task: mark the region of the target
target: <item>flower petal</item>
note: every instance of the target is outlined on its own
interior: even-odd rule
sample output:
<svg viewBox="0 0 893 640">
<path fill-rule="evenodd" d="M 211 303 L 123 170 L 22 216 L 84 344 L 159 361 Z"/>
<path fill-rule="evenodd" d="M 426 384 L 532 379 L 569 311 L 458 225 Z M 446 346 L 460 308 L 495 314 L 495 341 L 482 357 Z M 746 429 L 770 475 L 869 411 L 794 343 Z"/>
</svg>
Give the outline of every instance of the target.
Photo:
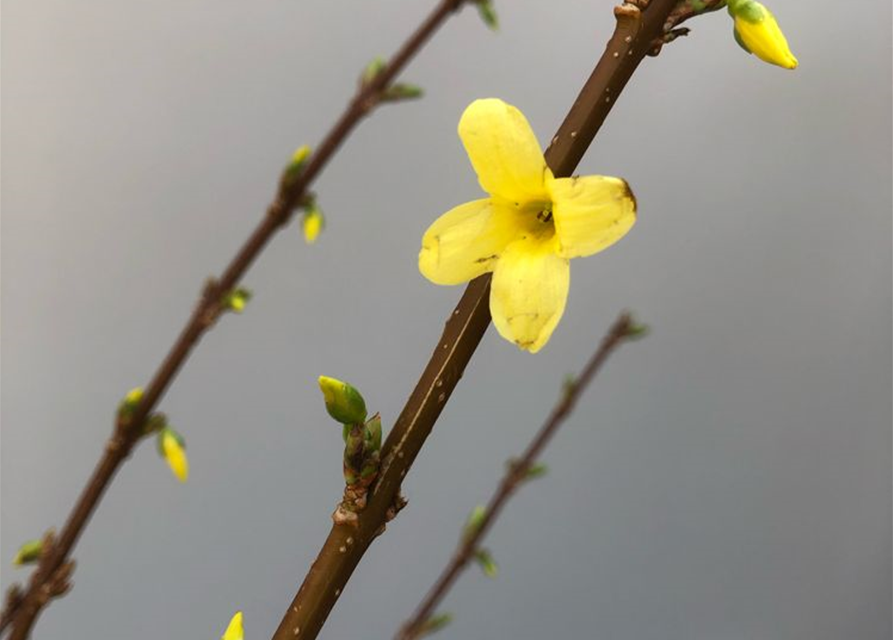
<svg viewBox="0 0 893 640">
<path fill-rule="evenodd" d="M 508 244 L 517 237 L 516 228 L 510 223 L 515 212 L 493 204 L 489 198 L 461 204 L 439 217 L 424 234 L 419 259 L 419 269 L 424 276 L 436 284 L 451 285 L 465 282 L 492 270 L 498 257 Z"/>
<path fill-rule="evenodd" d="M 627 183 L 623 179 L 603 176 L 585 176 L 550 180 L 548 184 L 553 202 L 553 216 L 562 255 L 568 259 L 595 254 L 613 244 L 625 235 L 636 221 L 636 201 Z"/>
<path fill-rule="evenodd" d="M 243 640 L 244 636 L 243 625 L 243 615 L 241 611 L 238 611 L 232 618 L 221 640 Z"/>
<path fill-rule="evenodd" d="M 490 309 L 494 324 L 501 335 L 531 353 L 539 351 L 547 342 L 564 312 L 570 282 L 569 263 L 567 259 L 556 254 L 556 243 L 554 238 L 544 239 L 526 237 L 510 244 L 499 259 L 494 273 L 490 298 Z"/>
<path fill-rule="evenodd" d="M 551 173 L 546 165 L 541 148 L 526 118 L 517 108 L 498 99 L 478 99 L 467 107 L 460 120 L 458 132 L 476 172 L 481 186 L 487 193 L 518 206 L 530 201 L 545 199 L 544 176 Z"/>
</svg>

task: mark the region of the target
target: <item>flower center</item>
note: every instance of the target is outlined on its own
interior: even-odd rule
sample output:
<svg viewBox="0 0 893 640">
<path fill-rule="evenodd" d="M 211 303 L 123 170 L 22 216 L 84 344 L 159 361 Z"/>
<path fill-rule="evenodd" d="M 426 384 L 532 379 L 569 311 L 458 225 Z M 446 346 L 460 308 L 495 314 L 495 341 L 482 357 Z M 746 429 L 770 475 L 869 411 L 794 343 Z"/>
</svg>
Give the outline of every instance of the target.
<svg viewBox="0 0 893 640">
<path fill-rule="evenodd" d="M 533 236 L 543 240 L 549 239 L 555 235 L 555 228 L 552 209 L 552 201 L 541 202 L 533 203 L 529 210 L 533 215 L 528 218 L 528 230 Z"/>
</svg>

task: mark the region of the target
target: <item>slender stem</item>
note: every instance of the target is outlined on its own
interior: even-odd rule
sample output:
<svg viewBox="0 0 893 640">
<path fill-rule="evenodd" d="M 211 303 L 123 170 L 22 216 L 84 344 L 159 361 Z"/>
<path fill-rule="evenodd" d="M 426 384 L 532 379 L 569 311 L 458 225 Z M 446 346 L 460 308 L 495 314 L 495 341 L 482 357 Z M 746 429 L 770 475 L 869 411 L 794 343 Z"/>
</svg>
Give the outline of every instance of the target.
<svg viewBox="0 0 893 640">
<path fill-rule="evenodd" d="M 441 0 L 393 57 L 382 72 L 360 88 L 339 119 L 328 132 L 297 179 L 281 181 L 275 197 L 262 219 L 217 280 L 209 282 L 186 325 L 152 378 L 135 413 L 126 424 L 119 424 L 106 446 L 101 458 L 54 544 L 33 574 L 27 590 L 12 611 L 4 611 L 0 618 L 0 634 L 12 622 L 11 640 L 23 640 L 28 637 L 39 613 L 49 600 L 47 585 L 64 564 L 120 466 L 140 439 L 144 422 L 159 402 L 206 331 L 210 329 L 220 312 L 222 298 L 236 286 L 275 233 L 285 225 L 308 194 L 308 188 L 355 127 L 379 102 L 383 92 L 427 42 L 446 19 L 461 7 L 465 0 Z"/>
<path fill-rule="evenodd" d="M 612 353 L 626 340 L 631 337 L 633 327 L 629 314 L 620 314 L 577 379 L 569 386 L 521 457 L 511 464 L 488 503 L 482 519 L 464 536 L 449 562 L 413 615 L 396 635 L 394 640 L 412 640 L 420 636 L 425 624 L 431 617 L 458 577 L 474 557 L 483 539 L 509 499 L 523 483 L 529 471 L 558 429 L 569 416 L 588 385 Z"/>
<path fill-rule="evenodd" d="M 273 640 L 302 640 L 316 637 L 354 570 L 370 545 L 399 508 L 399 491 L 403 480 L 453 391 L 490 323 L 489 300 L 490 274 L 471 281 L 451 315 L 427 365 L 382 448 L 382 467 L 367 504 L 354 524 L 334 524 L 317 557 L 273 636 Z M 677 0 L 652 0 L 644 10 L 628 3 L 614 9 L 618 23 L 605 51 L 545 153 L 546 160 L 556 177 L 570 176 L 600 128 L 626 83 L 643 58 L 662 41 L 665 23 Z"/>
</svg>

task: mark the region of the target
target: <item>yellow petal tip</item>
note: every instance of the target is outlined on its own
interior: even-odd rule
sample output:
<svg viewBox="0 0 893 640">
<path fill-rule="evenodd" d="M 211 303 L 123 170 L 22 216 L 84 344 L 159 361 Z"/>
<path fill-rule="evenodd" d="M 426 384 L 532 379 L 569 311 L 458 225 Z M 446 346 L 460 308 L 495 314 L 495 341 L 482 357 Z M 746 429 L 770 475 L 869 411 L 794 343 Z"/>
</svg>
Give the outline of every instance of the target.
<svg viewBox="0 0 893 640">
<path fill-rule="evenodd" d="M 224 634 L 221 638 L 221 640 L 243 640 L 244 636 L 243 623 L 243 615 L 241 611 L 238 611 L 232 618 Z"/>
</svg>

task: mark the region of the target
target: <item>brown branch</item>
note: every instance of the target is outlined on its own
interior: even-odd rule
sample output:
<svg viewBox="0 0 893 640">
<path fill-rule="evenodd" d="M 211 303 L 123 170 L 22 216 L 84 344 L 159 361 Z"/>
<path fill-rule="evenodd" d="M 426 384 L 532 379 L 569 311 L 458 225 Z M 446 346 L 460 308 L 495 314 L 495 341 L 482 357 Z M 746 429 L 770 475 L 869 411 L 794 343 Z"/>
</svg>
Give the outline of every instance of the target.
<svg viewBox="0 0 893 640">
<path fill-rule="evenodd" d="M 381 101 L 384 91 L 450 15 L 459 9 L 466 0 L 441 0 L 378 75 L 361 86 L 339 119 L 329 131 L 297 178 L 291 179 L 284 174 L 276 194 L 265 215 L 218 279 L 210 281 L 181 333 L 150 381 L 139 405 L 128 420 L 118 422 L 98 464 L 53 545 L 46 550 L 24 593 L 8 600 L 8 606 L 0 616 L 0 635 L 11 622 L 13 629 L 10 640 L 25 640 L 42 608 L 49 600 L 45 595 L 63 567 L 69 566 L 68 557 L 120 466 L 141 438 L 144 424 L 206 331 L 211 328 L 222 311 L 222 300 L 237 284 L 270 240 L 290 219 L 309 194 L 309 187 L 358 123 Z"/>
<path fill-rule="evenodd" d="M 490 499 L 480 520 L 468 527 L 450 561 L 412 616 L 395 636 L 395 640 L 414 640 L 422 635 L 426 624 L 461 573 L 474 558 L 483 539 L 509 499 L 524 482 L 537 459 L 558 429 L 569 416 L 588 385 L 614 350 L 628 339 L 637 336 L 638 332 L 629 315 L 624 313 L 619 316 L 603 339 L 599 347 L 576 380 L 567 384 L 560 399 L 520 459 L 511 462 L 497 489 Z"/>
<path fill-rule="evenodd" d="M 725 7 L 728 0 L 679 0 L 676 6 L 671 13 L 664 27 L 665 32 L 669 32 L 682 23 L 691 18 L 702 14 L 716 11 Z"/>
<path fill-rule="evenodd" d="M 316 637 L 354 570 L 370 545 L 403 503 L 398 493 L 403 480 L 462 375 L 490 322 L 489 304 L 490 274 L 472 280 L 451 315 L 427 365 L 383 446 L 381 471 L 365 508 L 353 524 L 335 523 L 318 555 L 273 636 L 273 640 L 301 640 Z M 616 28 L 594 70 L 545 153 L 546 160 L 556 177 L 571 175 L 637 66 L 665 33 L 664 26 L 670 13 L 676 6 L 677 0 L 637 0 L 615 8 Z"/>
</svg>

